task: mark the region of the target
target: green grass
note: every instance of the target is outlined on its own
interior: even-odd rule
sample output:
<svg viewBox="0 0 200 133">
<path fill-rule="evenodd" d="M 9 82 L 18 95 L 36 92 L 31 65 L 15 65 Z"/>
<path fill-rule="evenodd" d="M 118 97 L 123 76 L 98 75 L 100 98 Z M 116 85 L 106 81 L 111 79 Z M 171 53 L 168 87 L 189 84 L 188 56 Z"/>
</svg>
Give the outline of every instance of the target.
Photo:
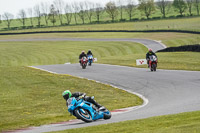
<svg viewBox="0 0 200 133">
<path fill-rule="evenodd" d="M 185 24 L 181 23 L 183 22 L 181 20 L 177 20 L 179 21 L 179 24 L 172 22 L 174 23 L 167 23 L 164 27 L 160 25 L 161 23 L 157 24 L 159 25 L 153 25 L 153 27 L 151 23 L 148 27 L 149 28 L 145 28 L 147 23 L 148 24 L 152 22 L 151 21 L 145 22 L 145 25 L 143 26 L 138 27 L 138 25 L 135 27 L 138 28 L 140 30 L 144 29 L 148 30 L 153 28 L 154 29 L 166 28 L 166 27 L 170 26 L 171 30 L 173 28 L 182 28 L 183 24 L 184 26 L 184 27 L 188 27 L 187 30 L 198 30 L 194 28 L 198 26 L 193 23 L 193 26 Z M 133 12 L 132 20 L 133 19 L 146 20 L 146 15 L 145 17 L 144 13 L 137 9 Z M 180 15 L 178 11 L 173 8 L 175 7 L 172 6 L 169 11 L 166 15 L 167 18 L 176 18 L 177 15 Z M 111 21 L 111 19 L 108 14 L 104 11 L 102 15 L 100 17 L 100 22 L 103 23 L 110 23 Z M 150 18 L 158 18 L 162 19 L 162 14 L 161 14 L 159 9 L 155 8 L 157 9 L 150 15 Z M 22 23 L 18 20 L 13 20 L 11 23 L 11 27 L 22 27 Z M 124 20 L 129 21 L 129 16 L 125 10 L 124 8 L 123 10 L 123 19 L 126 19 Z M 2 22 L 0 25 L 0 29 L 2 30 L 5 28 L 7 28 L 7 26 L 5 22 Z M 85 17 L 85 22 L 86 26 L 83 26 L 87 28 L 89 24 L 90 26 L 90 22 L 88 18 L 89 17 Z M 78 25 L 82 25 L 82 21 L 78 15 L 77 16 L 77 21 Z M 193 15 L 197 15 L 196 9 L 193 5 L 192 9 L 192 13 Z M 118 15 L 115 19 L 116 23 L 117 21 L 118 23 L 121 18 L 120 13 L 118 13 Z M 41 19 L 41 24 L 42 26 L 46 26 L 46 24 L 43 16 Z M 30 20 L 29 17 L 26 21 L 25 26 L 31 26 Z M 70 27 L 72 26 L 71 25 L 76 25 L 75 22 L 74 17 L 72 17 L 70 25 Z M 35 28 L 38 23 L 36 18 L 33 18 L 33 24 Z M 94 12 L 94 14 L 92 17 L 92 22 L 94 23 L 97 21 Z M 60 25 L 60 22 L 57 16 L 55 25 L 58 26 Z M 189 14 L 188 10 L 186 10 L 183 15 L 186 16 L 190 17 Z M 66 19 L 64 15 L 63 16 L 63 23 L 66 23 Z M 49 20 L 48 25 L 49 26 L 53 26 L 53 25 Z M 68 29 L 70 30 L 74 28 L 70 28 Z M 108 25 L 114 25 L 112 24 L 114 23 L 110 24 Z M 179 25 L 180 23 L 182 26 L 179 26 Z M 168 20 L 171 21 L 171 20 L 172 19 Z M 184 19 L 183 19 L 184 21 L 186 20 Z M 200 29 L 198 27 L 196 28 Z M 68 27 L 69 27 L 69 26 L 65 26 Z M 110 28 L 112 27 L 107 27 Z M 129 26 L 128 29 L 129 31 Z M 63 29 L 62 27 L 61 29 Z M 121 28 L 122 30 L 122 27 Z"/>
<path fill-rule="evenodd" d="M 69 120 L 74 118 L 67 113 L 65 102 L 61 95 L 64 90 L 69 89 L 73 92 L 79 91 L 81 92 L 85 92 L 90 96 L 94 95 L 99 103 L 105 106 L 110 110 L 138 105 L 142 104 L 142 100 L 134 95 L 107 85 L 99 84 L 95 82 L 64 75 L 56 75 L 26 67 L 32 65 L 63 64 L 68 61 L 77 62 L 78 54 L 83 49 L 93 48 L 97 57 L 101 58 L 106 56 L 106 54 L 110 54 L 110 56 L 118 54 L 109 49 L 117 50 L 121 55 L 126 54 L 133 54 L 138 48 L 142 48 L 145 52 L 146 49 L 143 45 L 127 43 L 122 44 L 118 42 L 110 42 L 99 44 L 99 42 L 0 42 L 0 104 L 0 131 L 4 131 L 10 129 L 16 129 L 31 126 L 35 126 Z M 124 104 L 123 100 L 129 101 Z M 131 50 L 126 51 L 129 47 Z"/>
<path fill-rule="evenodd" d="M 200 120 L 199 122 L 200 116 L 200 110 L 196 112 L 184 113 L 172 115 L 163 116 L 159 116 L 145 119 L 128 121 L 118 123 L 108 124 L 90 127 L 83 128 L 73 129 L 63 131 L 53 132 L 56 133 L 83 133 L 87 132 L 104 133 L 114 133 L 112 132 L 119 133 L 200 133 Z"/>
<path fill-rule="evenodd" d="M 77 63 L 78 55 L 82 50 L 92 49 L 93 52 L 99 63 L 105 63 L 129 66 L 135 66 L 135 59 L 140 58 L 145 58 L 147 48 L 140 44 L 128 42 L 84 42 L 62 41 L 57 42 L 41 41 L 36 41 L 34 42 L 0 42 L 0 89 L 0 131 L 4 130 L 21 128 L 23 127 L 34 126 L 62 121 L 66 121 L 73 118 L 67 112 L 65 108 L 65 101 L 62 99 L 61 94 L 65 89 L 69 89 L 73 91 L 78 91 L 85 92 L 89 95 L 94 95 L 99 103 L 104 105 L 111 110 L 119 108 L 132 106 L 141 104 L 142 103 L 141 99 L 123 91 L 111 87 L 106 85 L 98 84 L 94 82 L 65 75 L 56 75 L 25 67 L 32 65 L 63 64 L 67 62 Z M 200 66 L 199 61 L 200 53 L 179 52 L 175 53 L 158 53 L 159 61 L 158 68 L 173 69 L 196 70 L 200 70 Z M 142 36 L 145 34 L 120 34 L 124 37 L 130 36 Z M 64 34 L 60 37 L 70 36 L 79 37 L 83 34 Z M 29 35 L 23 36 L 11 36 L 14 38 L 25 38 Z M 59 34 L 50 34 L 49 38 L 61 35 Z M 185 34 L 179 34 L 178 36 L 184 38 Z M 34 35 L 34 38 L 39 38 L 41 35 Z M 132 102 L 123 103 L 125 99 Z M 108 92 L 113 94 L 112 97 L 108 96 Z M 103 38 L 107 33 L 99 35 Z M 42 37 L 48 38 L 48 33 L 46 37 L 43 33 Z M 93 37 L 98 35 L 91 35 L 87 37 Z M 109 36 L 113 36 L 117 33 L 114 33 Z M 150 37 L 157 36 L 155 34 L 151 36 Z M 166 34 L 163 34 L 162 38 Z M 2 37 L 6 39 L 6 36 Z M 145 65 L 140 67 L 146 67 Z"/>
<path fill-rule="evenodd" d="M 14 35 L 10 35 L 0 36 L 0 40 L 13 39 L 30 39 L 34 38 L 38 39 L 43 38 L 82 38 L 139 38 L 150 39 L 154 40 L 161 41 L 168 47 L 174 46 L 189 45 L 196 44 L 200 44 L 200 35 L 196 34 L 178 33 L 160 33 L 162 32 L 156 33 L 117 33 L 113 32 L 109 33 L 104 32 L 102 33 L 61 33 L 63 34 L 57 33 L 42 34 L 38 34 Z"/>
<path fill-rule="evenodd" d="M 183 30 L 196 31 L 200 31 L 200 17 L 195 17 L 193 18 L 188 18 L 172 19 L 154 20 L 147 21 L 133 22 L 125 22 L 117 23 L 99 24 L 92 24 L 84 25 L 66 26 L 53 27 L 45 28 L 40 28 L 32 29 L 20 30 L 2 31 L 0 33 L 9 32 L 30 32 L 49 31 L 77 31 L 84 30 L 88 31 L 103 30 L 164 30 Z"/>
</svg>

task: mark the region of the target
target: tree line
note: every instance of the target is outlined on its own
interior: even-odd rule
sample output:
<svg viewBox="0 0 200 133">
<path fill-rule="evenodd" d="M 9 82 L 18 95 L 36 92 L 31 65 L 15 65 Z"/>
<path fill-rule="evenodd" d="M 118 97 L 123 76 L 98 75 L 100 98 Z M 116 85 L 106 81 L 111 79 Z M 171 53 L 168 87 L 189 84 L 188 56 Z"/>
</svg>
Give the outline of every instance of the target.
<svg viewBox="0 0 200 133">
<path fill-rule="evenodd" d="M 73 18 L 76 24 L 78 24 L 78 19 L 79 17 L 84 25 L 86 18 L 92 23 L 92 18 L 96 19 L 96 23 L 100 23 L 100 19 L 104 12 L 106 12 L 110 18 L 113 23 L 117 17 L 120 17 L 120 21 L 124 20 L 124 13 L 128 14 L 129 20 L 132 20 L 134 13 L 137 8 L 148 20 L 153 13 L 157 7 L 161 14 L 164 19 L 172 7 L 175 11 L 179 12 L 180 16 L 183 16 L 186 11 L 188 11 L 190 16 L 192 16 L 192 10 L 196 10 L 196 15 L 199 15 L 200 0 L 175 0 L 171 1 L 167 0 L 159 0 L 155 2 L 154 0 L 138 0 L 138 4 L 135 0 L 123 0 L 111 1 L 103 5 L 99 3 L 84 1 L 85 2 L 80 2 L 66 3 L 62 0 L 54 0 L 53 3 L 43 2 L 34 6 L 34 7 L 26 10 L 22 9 L 18 12 L 17 19 L 21 23 L 23 27 L 25 27 L 28 19 L 32 28 L 34 25 L 33 21 L 36 21 L 38 27 L 41 27 L 41 19 L 44 19 L 45 25 L 48 26 L 50 22 L 54 26 L 57 21 L 62 25 L 66 24 L 70 25 Z M 5 22 L 9 30 L 12 21 L 14 20 L 14 15 L 10 13 L 6 12 L 0 16 L 0 23 Z"/>
</svg>

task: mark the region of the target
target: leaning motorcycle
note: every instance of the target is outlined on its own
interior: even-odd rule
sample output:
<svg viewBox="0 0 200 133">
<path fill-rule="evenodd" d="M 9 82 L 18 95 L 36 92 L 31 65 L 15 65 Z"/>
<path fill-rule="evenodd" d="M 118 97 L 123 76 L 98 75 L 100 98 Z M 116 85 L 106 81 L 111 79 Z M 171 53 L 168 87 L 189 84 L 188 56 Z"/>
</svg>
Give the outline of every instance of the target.
<svg viewBox="0 0 200 133">
<path fill-rule="evenodd" d="M 92 55 L 88 55 L 88 65 L 91 66 L 93 62 L 93 56 Z"/>
<path fill-rule="evenodd" d="M 100 119 L 109 119 L 111 118 L 111 114 L 109 110 L 107 110 L 104 106 L 103 108 L 99 110 L 96 106 L 91 103 L 86 101 L 82 98 L 77 99 L 73 97 L 67 100 L 68 112 L 71 112 L 69 113 L 73 115 L 78 119 L 80 119 L 86 122 L 90 122 Z"/>
<path fill-rule="evenodd" d="M 81 62 L 82 69 L 85 69 L 87 65 L 88 60 L 87 57 L 82 57 Z"/>
<path fill-rule="evenodd" d="M 156 71 L 157 65 L 157 57 L 155 55 L 151 55 L 150 57 L 149 55 L 149 67 L 151 71 Z"/>
</svg>

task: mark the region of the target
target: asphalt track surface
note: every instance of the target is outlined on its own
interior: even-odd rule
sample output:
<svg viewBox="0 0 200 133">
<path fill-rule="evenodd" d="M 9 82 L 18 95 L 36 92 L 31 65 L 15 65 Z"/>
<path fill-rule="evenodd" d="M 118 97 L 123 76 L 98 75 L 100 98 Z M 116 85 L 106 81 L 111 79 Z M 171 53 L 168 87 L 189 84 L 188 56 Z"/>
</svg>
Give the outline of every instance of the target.
<svg viewBox="0 0 200 133">
<path fill-rule="evenodd" d="M 79 120 L 74 120 L 67 122 L 41 126 L 39 127 L 33 127 L 26 130 L 18 130 L 18 132 L 24 132 L 28 133 L 37 132 L 46 132 L 63 130 L 68 129 L 78 128 L 97 125 L 109 123 L 113 123 L 123 121 L 140 119 L 163 115 L 194 111 L 200 110 L 200 72 L 194 71 L 187 71 L 165 70 L 158 69 L 156 72 L 152 72 L 148 69 L 112 65 L 100 64 L 94 64 L 91 66 L 87 66 L 87 69 L 82 69 L 79 64 L 61 64 L 59 65 L 55 65 L 33 66 L 35 68 L 54 73 L 59 74 L 67 74 L 79 77 L 95 80 L 103 83 L 110 84 L 117 87 L 124 89 L 130 92 L 134 92 L 143 96 L 145 103 L 141 106 L 131 109 L 126 109 L 119 111 L 120 115 L 117 112 L 113 113 L 112 118 L 108 120 L 100 120 L 90 123 L 86 123 Z M 148 43 L 147 47 L 153 42 L 154 42 L 151 47 L 155 51 L 160 49 L 164 47 L 163 45 L 153 41 L 142 40 L 146 42 L 142 44 Z"/>
</svg>

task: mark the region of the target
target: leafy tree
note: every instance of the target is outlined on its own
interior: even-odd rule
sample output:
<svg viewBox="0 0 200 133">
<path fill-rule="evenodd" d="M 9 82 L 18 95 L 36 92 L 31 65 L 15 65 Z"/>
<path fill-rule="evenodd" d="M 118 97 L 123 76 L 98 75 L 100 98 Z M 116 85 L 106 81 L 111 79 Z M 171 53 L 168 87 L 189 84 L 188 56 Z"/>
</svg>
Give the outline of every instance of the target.
<svg viewBox="0 0 200 133">
<path fill-rule="evenodd" d="M 181 16 L 183 16 L 183 14 L 187 8 L 187 5 L 185 1 L 183 0 L 174 0 L 173 2 L 173 6 L 178 10 Z"/>
<path fill-rule="evenodd" d="M 113 23 L 118 14 L 118 11 L 116 6 L 114 2 L 108 2 L 106 5 L 105 9 L 106 11 L 112 19 L 112 21 Z"/>
<path fill-rule="evenodd" d="M 139 5 L 138 9 L 143 12 L 144 12 L 144 13 L 148 20 L 149 18 L 149 17 L 155 9 L 154 0 L 139 0 Z"/>
</svg>

